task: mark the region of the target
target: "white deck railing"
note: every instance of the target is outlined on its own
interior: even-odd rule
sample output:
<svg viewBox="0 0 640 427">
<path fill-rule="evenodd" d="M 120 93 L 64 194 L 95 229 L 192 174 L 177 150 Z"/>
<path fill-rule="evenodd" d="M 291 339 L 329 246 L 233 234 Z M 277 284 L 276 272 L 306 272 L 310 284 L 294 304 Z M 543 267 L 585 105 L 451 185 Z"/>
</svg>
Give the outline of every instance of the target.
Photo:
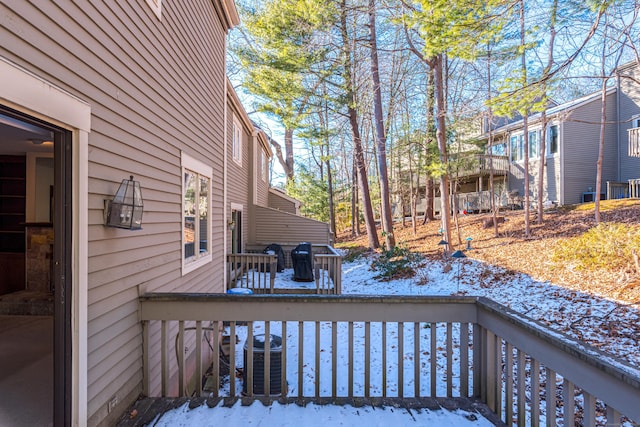
<svg viewBox="0 0 640 427">
<path fill-rule="evenodd" d="M 640 157 L 640 128 L 632 128 L 628 130 L 628 138 L 629 140 L 628 155 L 632 157 Z"/>
<path fill-rule="evenodd" d="M 401 399 L 431 397 L 478 397 L 508 425 L 555 425 L 561 418 L 565 427 L 579 420 L 583 426 L 618 425 L 623 419 L 640 420 L 640 372 L 597 350 L 531 320 L 485 298 L 463 297 L 372 297 L 258 295 L 150 294 L 140 297 L 144 336 L 144 391 L 147 396 L 219 396 L 223 377 L 220 373 L 220 334 L 206 331 L 221 331 L 230 337 L 243 336 L 251 343 L 257 334 L 281 336 L 282 346 L 278 353 L 263 352 L 263 376 L 258 377 L 264 395 L 271 396 L 271 383 L 278 383 L 279 395 L 291 397 L 393 397 Z M 243 350 L 246 360 L 255 360 L 253 346 L 237 347 L 233 345 L 227 359 L 231 369 L 231 379 L 223 394 L 230 396 L 241 395 L 233 374 Z M 246 396 L 252 397 L 255 378 L 252 363 L 248 363 L 244 372 Z M 209 366 L 211 391 L 204 393 L 201 379 Z M 274 377 L 271 372 L 273 357 L 279 358 L 279 373 Z M 191 355 L 177 350 L 172 358 L 174 344 L 177 349 L 192 348 Z M 211 343 L 210 351 L 204 351 L 205 343 Z"/>
</svg>

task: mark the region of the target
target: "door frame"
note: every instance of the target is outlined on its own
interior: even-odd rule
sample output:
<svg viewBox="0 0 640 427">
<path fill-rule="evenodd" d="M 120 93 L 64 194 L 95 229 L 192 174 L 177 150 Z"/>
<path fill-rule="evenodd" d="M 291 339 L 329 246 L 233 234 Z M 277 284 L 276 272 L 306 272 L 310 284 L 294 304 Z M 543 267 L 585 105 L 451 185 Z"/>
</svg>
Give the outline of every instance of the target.
<svg viewBox="0 0 640 427">
<path fill-rule="evenodd" d="M 54 376 L 54 425 L 87 425 L 87 348 L 88 302 L 88 139 L 91 127 L 91 108 L 89 104 L 0 55 L 0 104 L 56 129 L 54 135 L 56 163 L 55 181 L 65 185 L 56 185 L 55 217 L 64 239 L 55 237 L 54 250 L 54 279 L 64 285 L 65 292 L 57 292 L 56 305 L 61 304 L 65 310 L 55 309 L 54 324 L 54 333 L 57 345 L 54 349 L 54 365 L 64 369 L 56 369 Z"/>
<path fill-rule="evenodd" d="M 242 232 L 243 224 L 243 214 L 244 206 L 241 204 L 231 202 L 231 219 L 234 223 L 234 227 L 231 233 L 231 253 L 234 253 L 233 248 L 235 246 L 237 250 L 235 253 L 242 253 L 244 248 L 243 247 L 243 230 Z"/>
</svg>

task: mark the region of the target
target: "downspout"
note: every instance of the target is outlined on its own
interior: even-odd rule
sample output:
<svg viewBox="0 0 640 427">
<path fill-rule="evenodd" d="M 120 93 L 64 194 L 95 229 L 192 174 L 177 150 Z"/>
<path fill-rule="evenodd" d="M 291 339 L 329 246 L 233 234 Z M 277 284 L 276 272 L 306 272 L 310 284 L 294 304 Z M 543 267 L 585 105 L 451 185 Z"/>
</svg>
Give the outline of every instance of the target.
<svg viewBox="0 0 640 427">
<path fill-rule="evenodd" d="M 224 105 L 223 144 L 223 219 L 222 223 L 223 231 L 223 291 L 226 291 L 228 281 L 227 274 L 226 260 L 228 244 L 228 230 L 227 226 L 228 222 L 228 199 L 227 180 L 228 165 L 227 161 L 228 153 L 228 102 L 228 85 L 229 83 L 225 75 L 224 95 Z M 225 51 L 226 53 L 227 41 L 225 36 Z M 226 55 L 225 57 L 225 73 L 226 75 Z"/>
<path fill-rule="evenodd" d="M 621 129 L 620 114 L 620 96 L 621 90 L 620 79 L 620 75 L 619 70 L 616 70 L 616 125 L 617 153 L 616 176 L 616 181 L 619 182 L 621 181 L 621 138 L 620 134 Z"/>
<path fill-rule="evenodd" d="M 560 160 L 560 186 L 560 204 L 562 207 L 565 203 L 565 193 L 564 189 L 565 185 L 564 177 L 565 173 L 564 156 L 564 121 L 561 121 L 558 126 L 558 141 Z"/>
</svg>

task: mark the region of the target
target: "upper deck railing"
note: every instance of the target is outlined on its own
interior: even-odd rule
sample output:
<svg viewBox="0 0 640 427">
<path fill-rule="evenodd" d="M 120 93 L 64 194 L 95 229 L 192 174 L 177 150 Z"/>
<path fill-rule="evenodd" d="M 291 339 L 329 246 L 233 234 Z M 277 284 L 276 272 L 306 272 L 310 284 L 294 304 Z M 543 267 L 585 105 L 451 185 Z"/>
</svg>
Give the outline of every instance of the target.
<svg viewBox="0 0 640 427">
<path fill-rule="evenodd" d="M 278 273 L 276 268 L 277 262 L 277 255 L 261 253 L 263 246 L 250 246 L 247 253 L 233 254 L 227 254 L 227 266 L 228 288 L 246 288 L 257 294 L 290 293 L 341 294 L 342 257 L 332 246 L 323 244 L 312 244 L 312 260 L 313 280 L 315 288 L 306 287 L 294 288 L 277 288 Z M 290 252 L 296 246 L 293 244 L 282 244 L 285 255 L 285 268 L 292 268 Z"/>
</svg>

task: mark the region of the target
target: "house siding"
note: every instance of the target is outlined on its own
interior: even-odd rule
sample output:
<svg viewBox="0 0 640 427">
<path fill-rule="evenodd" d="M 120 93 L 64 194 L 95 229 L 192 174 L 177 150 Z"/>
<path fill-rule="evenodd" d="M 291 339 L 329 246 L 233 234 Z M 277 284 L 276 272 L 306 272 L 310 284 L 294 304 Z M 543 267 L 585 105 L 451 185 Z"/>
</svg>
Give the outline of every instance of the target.
<svg viewBox="0 0 640 427">
<path fill-rule="evenodd" d="M 564 173 L 564 180 L 563 184 L 564 192 L 563 204 L 574 204 L 582 202 L 582 195 L 591 186 L 595 192 L 596 182 L 596 172 L 599 146 L 601 114 L 601 103 L 600 98 L 573 110 L 562 126 L 562 144 L 560 150 L 562 150 Z M 605 128 L 605 153 L 602 166 L 602 183 L 601 192 L 606 194 L 606 181 L 615 180 L 617 159 L 616 129 L 614 125 L 608 123 Z M 606 100 L 608 121 L 613 121 L 616 116 L 615 92 L 608 95 Z"/>
<path fill-rule="evenodd" d="M 328 224 L 315 220 L 288 213 L 275 209 L 256 206 L 256 237 L 255 244 L 266 245 L 276 242 L 282 245 L 296 245 L 301 242 L 308 242 L 316 244 L 331 244 L 330 239 L 330 232 Z"/>
<path fill-rule="evenodd" d="M 601 117 L 601 98 L 595 98 L 589 102 L 561 112 L 552 117 L 549 125 L 558 125 L 559 150 L 558 154 L 546 157 L 544 184 L 544 199 L 562 204 L 574 204 L 582 202 L 582 195 L 590 187 L 595 189 Z M 616 126 L 610 123 L 605 127 L 605 153 L 603 165 L 602 184 L 601 192 L 606 194 L 606 181 L 615 180 L 617 168 Z M 524 161 L 510 163 L 509 188 L 524 196 Z M 537 196 L 540 159 L 534 158 L 529 160 L 530 194 L 533 203 Z M 612 92 L 607 95 L 607 121 L 612 123 L 616 117 L 616 93 Z M 540 124 L 535 122 L 530 125 L 530 130 L 540 129 Z M 522 133 L 522 127 L 511 132 L 511 134 Z"/>
<path fill-rule="evenodd" d="M 213 262 L 185 276 L 181 275 L 181 151 L 212 166 L 212 241 L 223 241 L 223 132 L 225 73 L 225 31 L 211 0 L 195 0 L 187 3 L 164 2 L 160 21 L 145 2 L 47 2 L 23 1 L 0 5 L 0 55 L 90 104 L 92 113 L 92 128 L 89 138 L 88 220 L 89 224 L 88 265 L 88 425 L 109 424 L 108 419 L 128 404 L 127 399 L 141 391 L 142 361 L 142 336 L 137 314 L 139 294 L 146 291 L 222 291 L 224 286 L 220 272 L 224 267 L 224 248 L 212 244 Z M 103 227 L 103 200 L 113 196 L 121 180 L 132 174 L 141 183 L 145 209 L 142 230 L 133 232 Z M 116 396 L 121 406 L 107 416 L 107 403 Z"/>
<path fill-rule="evenodd" d="M 277 190 L 269 192 L 268 197 L 268 207 L 269 207 L 293 214 L 298 214 L 295 202 L 277 194 Z"/>
<path fill-rule="evenodd" d="M 246 128 L 243 121 L 238 117 L 243 113 L 238 111 L 231 103 L 228 103 L 229 115 L 227 136 L 227 190 L 228 194 L 227 211 L 227 218 L 231 220 L 232 203 L 242 205 L 242 247 L 246 247 L 248 237 L 250 232 L 251 223 L 249 216 L 250 195 L 252 190 L 250 186 L 252 140 L 253 139 L 251 130 Z M 232 147 L 233 145 L 233 116 L 237 117 L 237 122 L 241 124 L 242 128 L 242 132 L 241 165 L 234 160 Z M 231 253 L 232 247 L 231 230 L 227 230 L 227 253 Z"/>
<path fill-rule="evenodd" d="M 630 157 L 628 154 L 628 143 L 629 145 L 628 130 L 634 126 L 630 119 L 640 117 L 640 85 L 636 82 L 640 81 L 640 71 L 638 65 L 630 66 L 621 70 L 621 75 L 632 77 L 635 81 L 629 78 L 623 77 L 619 79 L 620 89 L 620 94 L 618 102 L 619 112 L 618 128 L 620 145 L 619 149 L 620 167 L 619 175 L 614 180 L 624 182 L 630 179 L 636 179 L 640 178 L 640 157 Z"/>
<path fill-rule="evenodd" d="M 260 151 L 267 159 L 269 157 L 268 153 L 263 148 L 259 141 L 256 141 L 255 148 L 255 158 L 253 162 L 256 191 L 256 198 L 255 205 L 266 207 L 269 206 L 269 190 L 270 184 L 262 179 L 262 167 L 260 164 Z M 267 169 L 268 167 L 269 162 L 267 162 Z M 267 172 L 267 178 L 269 175 L 267 170 Z"/>
</svg>

